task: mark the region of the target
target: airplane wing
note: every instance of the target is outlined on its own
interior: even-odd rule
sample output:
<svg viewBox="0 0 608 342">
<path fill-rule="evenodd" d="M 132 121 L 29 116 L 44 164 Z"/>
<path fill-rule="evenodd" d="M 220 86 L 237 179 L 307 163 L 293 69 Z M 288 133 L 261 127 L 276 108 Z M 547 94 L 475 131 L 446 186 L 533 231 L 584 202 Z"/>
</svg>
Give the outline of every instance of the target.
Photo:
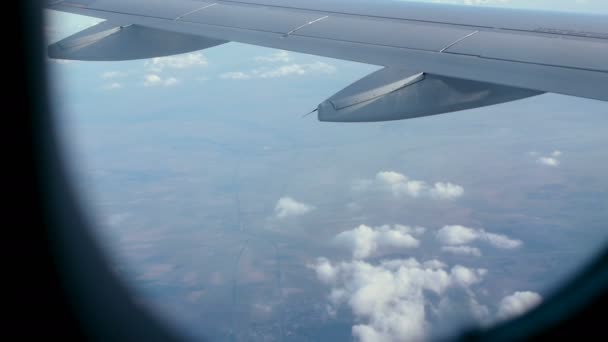
<svg viewBox="0 0 608 342">
<path fill-rule="evenodd" d="M 321 121 L 381 121 L 425 116 L 510 101 L 549 92 L 608 101 L 608 16 L 402 2 L 361 2 L 330 0 L 245 0 L 237 1 L 187 0 L 48 0 L 46 8 L 101 18 L 107 20 L 50 46 L 48 55 L 53 58 L 89 60 L 123 60 L 161 56 L 203 49 L 232 41 L 377 65 L 386 67 L 356 82 L 317 107 Z"/>
</svg>

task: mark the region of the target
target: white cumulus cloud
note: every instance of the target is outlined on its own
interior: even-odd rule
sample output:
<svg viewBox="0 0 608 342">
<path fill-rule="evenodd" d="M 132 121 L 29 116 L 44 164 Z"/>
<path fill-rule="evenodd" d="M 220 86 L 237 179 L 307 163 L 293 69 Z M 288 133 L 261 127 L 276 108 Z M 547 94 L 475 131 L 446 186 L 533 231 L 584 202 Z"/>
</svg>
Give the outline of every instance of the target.
<svg viewBox="0 0 608 342">
<path fill-rule="evenodd" d="M 439 182 L 435 184 L 434 188 L 430 190 L 432 196 L 437 198 L 442 199 L 448 200 L 458 198 L 464 194 L 464 188 L 461 186 L 453 184 L 448 182 L 447 183 Z"/>
<path fill-rule="evenodd" d="M 164 57 L 159 57 L 150 59 L 145 62 L 145 66 L 152 71 L 159 73 L 168 68 L 171 69 L 183 69 L 195 67 L 203 67 L 208 65 L 208 61 L 204 55 L 198 51 L 194 53 L 189 53 L 172 56 Z"/>
<path fill-rule="evenodd" d="M 542 165 L 552 167 L 558 167 L 561 163 L 560 158 L 563 154 L 560 150 L 556 150 L 554 151 L 548 155 L 544 156 L 539 156 L 536 160 L 536 162 Z"/>
<path fill-rule="evenodd" d="M 514 249 L 519 247 L 524 243 L 520 240 L 512 239 L 505 235 L 499 234 L 490 233 L 480 230 L 480 239 L 484 240 L 491 244 L 492 246 L 503 249 Z"/>
<path fill-rule="evenodd" d="M 290 197 L 281 197 L 278 201 L 275 207 L 275 214 L 277 218 L 281 219 L 294 216 L 300 216 L 305 214 L 309 212 L 315 208 L 310 205 L 299 202 L 294 199 Z"/>
<path fill-rule="evenodd" d="M 494 316 L 477 292 L 484 290 L 479 286 L 489 273 L 487 269 L 457 265 L 449 265 L 438 259 L 424 261 L 414 258 L 378 259 L 389 250 L 410 251 L 419 247 L 424 240 L 425 228 L 405 225 L 388 225 L 376 226 L 360 225 L 356 228 L 338 233 L 331 242 L 334 246 L 346 248 L 351 255 L 346 261 L 333 261 L 322 256 L 307 266 L 315 272 L 319 281 L 328 287 L 326 313 L 331 320 L 342 309 L 347 307 L 355 318 L 351 330 L 354 341 L 418 341 L 441 336 L 454 328 L 473 321 L 486 325 L 494 317 L 511 317 L 515 313 L 524 311 L 535 303 L 533 295 L 517 293 L 504 299 Z M 491 233 L 484 230 L 455 225 L 442 227 L 435 236 L 442 243 L 439 247 L 445 253 L 478 257 L 482 255 L 480 249 L 466 244 L 478 241 L 500 248 L 510 249 L 518 247 L 523 243 L 500 234 Z M 377 177 L 387 184 L 398 184 L 408 181 L 406 177 L 398 173 L 386 172 Z"/>
<path fill-rule="evenodd" d="M 235 80 L 244 80 L 249 79 L 252 77 L 250 75 L 243 72 L 228 72 L 220 75 L 221 80 L 222 79 Z"/>
<path fill-rule="evenodd" d="M 311 267 L 316 273 L 319 280 L 331 288 L 328 298 L 329 303 L 328 312 L 335 312 L 341 305 L 347 305 L 357 319 L 357 324 L 352 326 L 352 336 L 359 341 L 419 341 L 429 336 L 429 328 L 428 315 L 433 313 L 427 309 L 427 296 L 431 293 L 435 296 L 445 296 L 448 288 L 470 295 L 472 286 L 482 281 L 487 270 L 469 268 L 457 265 L 448 270 L 442 262 L 434 260 L 422 263 L 413 258 L 384 261 L 376 265 L 358 260 L 333 264 L 326 259 L 320 258 Z"/>
<path fill-rule="evenodd" d="M 452 246 L 465 245 L 478 240 L 484 241 L 497 248 L 504 249 L 514 249 L 523 245 L 523 241 L 510 238 L 505 235 L 486 232 L 485 230 L 471 228 L 459 225 L 448 225 L 439 230 L 436 235 L 437 239 L 444 245 Z M 449 250 L 450 252 L 454 252 L 454 250 Z"/>
<path fill-rule="evenodd" d="M 376 178 L 381 181 L 387 184 L 398 184 L 409 181 L 408 180 L 408 179 L 405 175 L 392 171 L 383 171 L 377 173 Z"/>
<path fill-rule="evenodd" d="M 542 297 L 537 293 L 529 291 L 518 291 L 510 295 L 505 297 L 501 300 L 497 314 L 498 318 L 503 320 L 513 318 L 517 316 L 521 315 L 540 304 L 542 301 Z"/>
<path fill-rule="evenodd" d="M 147 74 L 144 78 L 144 86 L 148 87 L 161 86 L 173 86 L 178 84 L 179 80 L 173 77 L 163 78 L 156 74 Z"/>
<path fill-rule="evenodd" d="M 281 66 L 277 68 L 268 70 L 260 69 L 254 70 L 254 74 L 261 78 L 275 78 L 288 76 L 293 75 L 321 74 L 329 74 L 335 72 L 335 67 L 329 64 L 322 62 L 317 62 L 309 64 L 293 64 Z"/>
<path fill-rule="evenodd" d="M 470 243 L 477 239 L 479 236 L 478 232 L 474 229 L 459 225 L 451 225 L 449 226 L 445 226 L 437 232 L 437 237 L 440 242 L 445 245 L 461 245 Z"/>
<path fill-rule="evenodd" d="M 267 56 L 261 56 L 255 57 L 255 61 L 263 63 L 287 63 L 291 61 L 292 59 L 287 51 L 282 50 Z"/>
<path fill-rule="evenodd" d="M 394 249 L 405 249 L 418 247 L 420 244 L 419 240 L 413 237 L 412 234 L 420 235 L 426 230 L 422 227 L 412 227 L 400 225 L 389 226 L 385 225 L 378 227 L 372 227 L 365 225 L 360 225 L 359 227 L 339 233 L 334 239 L 334 243 L 352 252 L 353 259 L 363 259 L 375 255 L 379 250 Z"/>
<path fill-rule="evenodd" d="M 376 181 L 382 185 L 386 187 L 392 192 L 395 197 L 399 197 L 405 195 L 409 196 L 416 197 L 420 196 L 421 192 L 427 187 L 425 182 L 414 180 L 409 180 L 407 176 L 393 171 L 384 171 L 376 173 Z"/>
<path fill-rule="evenodd" d="M 541 157 L 537 160 L 540 164 L 548 166 L 555 167 L 559 166 L 560 162 L 558 159 L 551 157 Z"/>
<path fill-rule="evenodd" d="M 440 182 L 431 187 L 424 181 L 411 179 L 405 175 L 394 171 L 382 171 L 377 173 L 374 179 L 361 179 L 353 182 L 352 189 L 357 192 L 373 190 L 378 190 L 389 191 L 395 198 L 408 197 L 424 197 L 442 200 L 452 200 L 462 196 L 464 193 L 464 187 L 447 182 L 446 183 Z"/>
<path fill-rule="evenodd" d="M 262 67 L 247 71 L 236 71 L 224 73 L 220 75 L 221 79 L 237 80 L 258 79 L 263 79 L 278 78 L 290 76 L 303 76 L 308 75 L 329 74 L 335 72 L 336 68 L 333 66 L 324 62 L 320 61 L 308 64 L 292 64 L 282 65 L 275 67 Z"/>
</svg>

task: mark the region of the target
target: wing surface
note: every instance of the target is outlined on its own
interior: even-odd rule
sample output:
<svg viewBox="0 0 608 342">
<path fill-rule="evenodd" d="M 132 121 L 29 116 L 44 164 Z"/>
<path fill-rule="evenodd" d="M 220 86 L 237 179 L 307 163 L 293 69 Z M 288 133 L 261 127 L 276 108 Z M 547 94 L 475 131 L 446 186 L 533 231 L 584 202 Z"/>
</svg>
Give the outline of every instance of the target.
<svg viewBox="0 0 608 342">
<path fill-rule="evenodd" d="M 133 25 L 180 34 L 195 35 L 214 42 L 233 41 L 401 69 L 416 70 L 430 74 L 544 92 L 551 92 L 608 101 L 608 17 L 604 16 L 470 7 L 439 4 L 396 2 L 382 4 L 331 0 L 245 0 L 241 1 L 185 0 L 59 0 L 50 2 L 47 8 L 107 19 L 119 25 Z"/>
</svg>

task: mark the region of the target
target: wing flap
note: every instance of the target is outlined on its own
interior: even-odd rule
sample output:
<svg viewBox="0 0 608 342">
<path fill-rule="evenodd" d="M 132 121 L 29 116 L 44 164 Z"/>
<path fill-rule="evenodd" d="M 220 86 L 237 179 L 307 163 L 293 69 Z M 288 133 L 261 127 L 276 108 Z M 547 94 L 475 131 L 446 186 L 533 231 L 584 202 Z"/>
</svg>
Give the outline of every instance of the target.
<svg viewBox="0 0 608 342">
<path fill-rule="evenodd" d="M 130 60 L 148 58 L 171 55 L 199 50 L 225 43 L 224 41 L 198 36 L 172 32 L 135 25 L 119 26 L 107 20 L 99 24 L 79 32 L 48 47 L 48 54 L 50 58 L 73 60 L 102 61 L 111 61 Z"/>
</svg>

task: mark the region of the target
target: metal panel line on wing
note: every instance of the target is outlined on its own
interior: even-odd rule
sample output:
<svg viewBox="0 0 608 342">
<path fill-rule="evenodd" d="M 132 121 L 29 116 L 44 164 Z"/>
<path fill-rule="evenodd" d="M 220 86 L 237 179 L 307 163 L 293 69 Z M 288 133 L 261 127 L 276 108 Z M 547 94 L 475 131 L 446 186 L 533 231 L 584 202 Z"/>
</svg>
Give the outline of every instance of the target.
<svg viewBox="0 0 608 342">
<path fill-rule="evenodd" d="M 308 24 L 319 20 L 325 16 L 315 13 L 256 6 L 246 6 L 220 4 L 183 16 L 180 21 L 223 26 L 277 33 L 285 35 L 296 28 L 305 26 Z"/>
</svg>

